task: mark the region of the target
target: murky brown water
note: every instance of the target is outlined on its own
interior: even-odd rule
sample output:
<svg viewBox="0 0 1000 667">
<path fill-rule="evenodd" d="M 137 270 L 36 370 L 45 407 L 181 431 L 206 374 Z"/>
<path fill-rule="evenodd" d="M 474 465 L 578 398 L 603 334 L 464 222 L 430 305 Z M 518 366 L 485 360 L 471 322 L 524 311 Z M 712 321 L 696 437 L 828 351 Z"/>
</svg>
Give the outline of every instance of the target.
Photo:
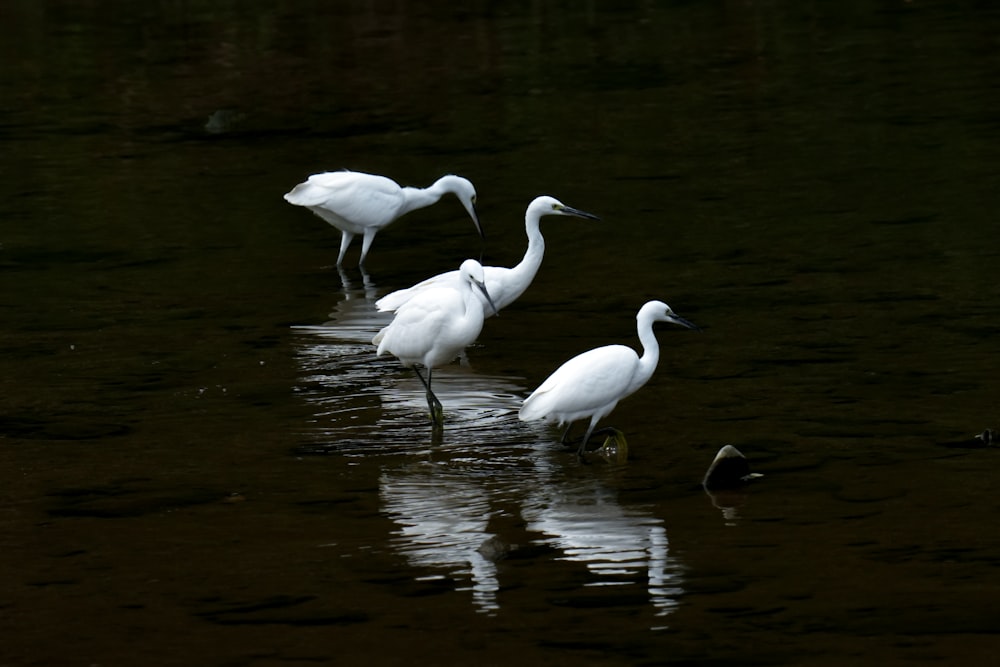
<svg viewBox="0 0 1000 667">
<path fill-rule="evenodd" d="M 996 449 L 966 447 L 972 434 L 1000 423 L 997 405 L 1000 116 L 1000 12 L 985 2 L 477 4 L 455 11 L 448 3 L 12 2 L 0 9 L 0 232 L 4 326 L 0 331 L 0 665 L 545 664 L 982 664 L 1000 650 L 995 608 L 1000 582 Z M 435 373 L 449 424 L 433 436 L 417 379 L 366 343 L 386 318 L 373 312 L 373 299 L 483 253 L 486 262 L 511 266 L 524 250 L 523 209 L 542 192 L 604 219 L 543 221 L 548 248 L 542 271 L 523 298 L 487 324 L 467 363 Z M 634 313 L 649 298 L 661 298 L 706 331 L 662 327 L 663 359 L 651 382 L 608 419 L 627 434 L 632 456 L 625 465 L 581 465 L 556 444 L 559 432 L 515 418 L 521 399 L 567 356 L 608 341 L 635 344 Z M 340 235 L 280 196 L 309 173 L 344 167 L 368 170 L 419 185 L 452 171 L 475 181 L 488 240 L 484 250 L 453 199 L 413 214 L 378 236 L 363 277 L 352 250 L 343 276 L 333 269 Z M 742 493 L 709 497 L 698 483 L 716 451 L 725 443 L 738 447 L 765 476 Z M 511 546 L 505 559 L 483 557 L 486 542 Z"/>
</svg>

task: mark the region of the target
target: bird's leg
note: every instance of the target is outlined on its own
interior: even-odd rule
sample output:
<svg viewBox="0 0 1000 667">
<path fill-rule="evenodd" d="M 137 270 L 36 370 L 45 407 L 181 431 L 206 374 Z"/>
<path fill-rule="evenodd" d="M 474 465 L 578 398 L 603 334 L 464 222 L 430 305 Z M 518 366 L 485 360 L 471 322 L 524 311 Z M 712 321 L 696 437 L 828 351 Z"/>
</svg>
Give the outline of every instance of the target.
<svg viewBox="0 0 1000 667">
<path fill-rule="evenodd" d="M 441 403 L 431 390 L 430 384 L 432 376 L 432 369 L 427 368 L 428 376 L 426 381 L 420 373 L 418 367 L 414 366 L 414 370 L 420 380 L 426 389 L 426 396 L 433 424 L 439 427 L 443 425 L 443 407 Z"/>
<path fill-rule="evenodd" d="M 582 457 L 586 449 L 586 447 L 594 430 L 594 428 L 597 422 L 597 418 L 593 418 L 588 427 L 585 435 L 582 440 L 577 452 L 578 456 Z"/>
<path fill-rule="evenodd" d="M 365 229 L 363 237 L 361 254 L 359 262 L 359 266 L 363 265 L 374 239 L 377 229 L 373 227 L 369 227 Z"/>
<path fill-rule="evenodd" d="M 338 267 L 342 265 L 343 259 L 354 236 L 352 233 L 342 230 L 342 237 L 337 263 Z"/>
<path fill-rule="evenodd" d="M 562 436 L 560 440 L 560 444 L 567 445 L 572 443 L 569 438 L 569 434 L 572 427 L 572 422 L 569 422 L 563 432 Z"/>
</svg>

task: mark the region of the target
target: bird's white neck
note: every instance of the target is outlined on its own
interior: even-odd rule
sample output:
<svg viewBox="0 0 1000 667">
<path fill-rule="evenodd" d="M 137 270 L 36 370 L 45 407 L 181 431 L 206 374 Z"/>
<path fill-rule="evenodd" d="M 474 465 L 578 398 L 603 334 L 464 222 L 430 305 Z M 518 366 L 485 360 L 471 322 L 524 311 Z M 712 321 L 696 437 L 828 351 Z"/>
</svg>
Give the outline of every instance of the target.
<svg viewBox="0 0 1000 667">
<path fill-rule="evenodd" d="M 653 319 L 648 317 L 644 317 L 638 321 L 637 329 L 640 341 L 643 348 L 643 353 L 639 360 L 639 367 L 633 381 L 633 386 L 638 387 L 646 383 L 652 375 L 658 363 L 660 352 L 660 348 L 653 329 Z"/>
<path fill-rule="evenodd" d="M 526 219 L 525 227 L 528 240 L 528 245 L 524 257 L 516 266 L 512 267 L 511 272 L 519 277 L 525 277 L 529 282 L 533 279 L 539 268 L 543 259 L 545 247 L 545 242 L 540 230 L 540 217 L 528 215 Z"/>
<path fill-rule="evenodd" d="M 426 188 L 402 187 L 403 203 L 398 214 L 403 215 L 412 211 L 432 205 L 438 201 L 447 191 L 438 181 Z"/>
</svg>

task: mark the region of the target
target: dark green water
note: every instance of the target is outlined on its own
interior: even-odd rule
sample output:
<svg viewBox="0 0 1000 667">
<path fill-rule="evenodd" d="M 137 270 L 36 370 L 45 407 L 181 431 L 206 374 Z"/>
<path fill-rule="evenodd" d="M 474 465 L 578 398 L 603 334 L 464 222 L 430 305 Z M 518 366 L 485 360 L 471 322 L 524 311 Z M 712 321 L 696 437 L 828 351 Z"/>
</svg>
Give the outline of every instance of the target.
<svg viewBox="0 0 1000 667">
<path fill-rule="evenodd" d="M 1000 10 L 977 2 L 701 3 L 426 3 L 13 1 L 0 7 L 0 309 L 0 665 L 580 664 L 981 664 L 995 656 L 1000 566 L 996 449 L 966 447 L 973 433 L 998 425 L 1000 133 Z M 433 435 L 418 381 L 366 343 L 386 318 L 373 314 L 373 299 L 482 254 L 487 263 L 510 266 L 524 253 L 523 208 L 539 193 L 602 216 L 600 221 L 543 220 L 547 257 L 529 292 L 486 326 L 468 361 L 435 374 L 449 423 Z M 559 431 L 516 420 L 520 401 L 568 356 L 610 341 L 636 345 L 634 314 L 647 299 L 660 298 L 705 330 L 657 329 L 664 353 L 654 378 L 607 419 L 627 434 L 632 456 L 624 465 L 582 465 L 556 445 Z M 474 181 L 488 238 L 484 248 L 453 198 L 411 215 L 379 234 L 362 277 L 353 248 L 342 276 L 333 267 L 340 234 L 280 196 L 310 173 L 344 167 L 375 172 L 418 186 L 451 171 Z M 764 476 L 739 495 L 711 498 L 698 483 L 717 449 L 735 445 Z M 476 550 L 491 538 L 513 547 L 496 563 Z"/>
</svg>

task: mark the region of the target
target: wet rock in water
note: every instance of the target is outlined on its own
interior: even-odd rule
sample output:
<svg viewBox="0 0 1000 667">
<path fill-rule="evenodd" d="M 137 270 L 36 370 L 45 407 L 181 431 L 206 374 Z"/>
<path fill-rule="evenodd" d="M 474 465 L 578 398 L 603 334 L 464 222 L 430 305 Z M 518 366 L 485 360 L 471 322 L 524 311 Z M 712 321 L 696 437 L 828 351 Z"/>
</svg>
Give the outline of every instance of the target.
<svg viewBox="0 0 1000 667">
<path fill-rule="evenodd" d="M 222 134 L 232 132 L 240 129 L 244 126 L 248 116 L 243 112 L 235 109 L 218 109 L 210 115 L 204 127 L 205 131 L 209 134 Z"/>
<path fill-rule="evenodd" d="M 598 449 L 587 452 L 588 455 L 593 455 L 602 459 L 608 463 L 621 464 L 627 462 L 629 450 L 627 441 L 623 432 L 617 429 L 611 428 L 601 430 L 608 435 Z"/>
<path fill-rule="evenodd" d="M 475 550 L 487 560 L 494 562 L 504 559 L 509 553 L 511 549 L 510 545 L 497 536 L 492 536 L 487 539 Z"/>
<path fill-rule="evenodd" d="M 702 485 L 709 490 L 733 488 L 742 486 L 752 479 L 762 475 L 751 473 L 749 464 L 745 456 L 737 449 L 730 445 L 725 445 L 720 449 L 705 475 Z"/>
<path fill-rule="evenodd" d="M 944 446 L 952 448 L 974 448 L 993 447 L 1000 446 L 1000 441 L 998 441 L 998 433 L 993 429 L 988 428 L 970 437 L 955 441 L 942 443 Z"/>
</svg>

